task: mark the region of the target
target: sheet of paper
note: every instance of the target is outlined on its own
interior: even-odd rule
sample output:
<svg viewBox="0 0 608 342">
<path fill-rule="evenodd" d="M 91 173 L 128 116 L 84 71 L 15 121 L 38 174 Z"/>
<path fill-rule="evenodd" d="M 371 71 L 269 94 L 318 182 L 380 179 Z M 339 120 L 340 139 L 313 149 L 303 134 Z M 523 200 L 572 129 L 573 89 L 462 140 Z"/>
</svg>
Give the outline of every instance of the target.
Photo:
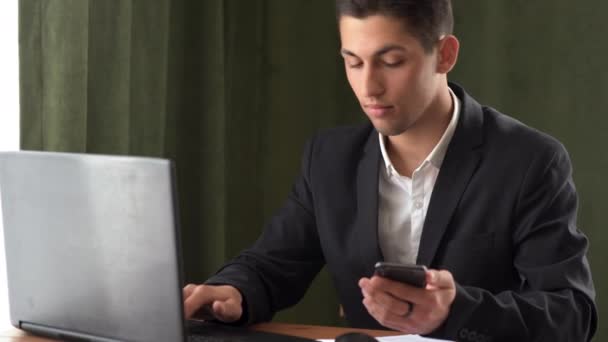
<svg viewBox="0 0 608 342">
<path fill-rule="evenodd" d="M 418 335 L 397 335 L 397 336 L 375 337 L 380 342 L 443 342 L 447 342 L 447 340 L 441 340 L 429 338 L 422 337 Z M 334 339 L 320 339 L 316 341 L 325 342 L 334 342 Z"/>
</svg>

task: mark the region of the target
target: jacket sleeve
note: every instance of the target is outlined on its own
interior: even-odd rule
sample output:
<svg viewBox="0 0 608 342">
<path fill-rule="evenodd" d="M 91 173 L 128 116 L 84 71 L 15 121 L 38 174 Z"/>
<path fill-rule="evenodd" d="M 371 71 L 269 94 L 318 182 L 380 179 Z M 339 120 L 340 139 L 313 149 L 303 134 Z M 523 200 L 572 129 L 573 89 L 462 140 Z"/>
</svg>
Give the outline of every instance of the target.
<svg viewBox="0 0 608 342">
<path fill-rule="evenodd" d="M 494 293 L 478 288 L 457 285 L 455 300 L 452 305 L 448 319 L 432 335 L 467 341 L 589 341 L 594 334 L 597 324 L 597 314 L 594 301 L 595 292 L 586 255 L 589 241 L 576 227 L 577 197 L 573 181 L 571 164 L 567 153 L 562 145 L 557 143 L 542 153 L 530 164 L 521 186 L 514 212 L 513 244 L 515 245 L 513 263 L 521 278 L 520 288 L 516 290 Z"/>
<path fill-rule="evenodd" d="M 270 320 L 277 311 L 296 304 L 303 296 L 314 278 L 325 263 L 316 228 L 311 189 L 310 169 L 314 142 L 314 137 L 306 145 L 302 162 L 301 171 L 284 205 L 272 218 L 265 228 L 262 234 L 252 247 L 246 250 L 222 267 L 217 274 L 209 279 L 205 284 L 227 284 L 236 287 L 242 294 L 245 300 L 244 315 L 239 323 L 248 324 Z"/>
</svg>

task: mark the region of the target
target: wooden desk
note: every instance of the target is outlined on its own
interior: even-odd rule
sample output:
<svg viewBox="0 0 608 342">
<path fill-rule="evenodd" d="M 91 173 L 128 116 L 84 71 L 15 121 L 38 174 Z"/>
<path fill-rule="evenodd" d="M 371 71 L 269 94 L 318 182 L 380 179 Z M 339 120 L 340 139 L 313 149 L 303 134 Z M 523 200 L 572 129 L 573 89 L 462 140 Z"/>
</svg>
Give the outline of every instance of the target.
<svg viewBox="0 0 608 342">
<path fill-rule="evenodd" d="M 352 331 L 363 332 L 375 337 L 384 336 L 398 335 L 398 332 L 378 330 L 371 330 L 331 327 L 324 326 L 304 325 L 270 322 L 272 323 L 266 323 L 258 324 L 251 327 L 252 330 L 265 331 L 314 339 L 329 338 L 334 338 L 344 333 Z M 14 329 L 6 332 L 0 333 L 0 342 L 50 342 L 55 340 L 28 335 L 18 329 Z"/>
</svg>

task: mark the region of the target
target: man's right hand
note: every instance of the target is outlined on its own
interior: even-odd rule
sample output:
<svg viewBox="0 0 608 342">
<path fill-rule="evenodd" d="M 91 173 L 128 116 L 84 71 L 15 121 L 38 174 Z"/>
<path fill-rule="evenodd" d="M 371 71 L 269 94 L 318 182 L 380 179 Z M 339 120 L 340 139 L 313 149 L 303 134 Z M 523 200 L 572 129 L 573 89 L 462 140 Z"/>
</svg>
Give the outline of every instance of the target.
<svg viewBox="0 0 608 342">
<path fill-rule="evenodd" d="M 242 295 L 235 287 L 227 285 L 222 285 L 218 286 L 212 285 L 202 285 L 188 284 L 183 288 L 184 308 L 185 319 L 196 318 L 206 306 L 216 319 L 226 323 L 234 322 L 240 319 L 243 313 L 242 306 Z"/>
</svg>

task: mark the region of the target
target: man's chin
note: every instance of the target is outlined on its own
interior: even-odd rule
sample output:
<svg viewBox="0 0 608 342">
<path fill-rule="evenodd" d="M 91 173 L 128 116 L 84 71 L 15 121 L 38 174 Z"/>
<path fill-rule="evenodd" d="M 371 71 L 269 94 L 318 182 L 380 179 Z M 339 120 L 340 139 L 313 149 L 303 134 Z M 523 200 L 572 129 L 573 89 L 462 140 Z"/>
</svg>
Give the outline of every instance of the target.
<svg viewBox="0 0 608 342">
<path fill-rule="evenodd" d="M 396 136 L 400 135 L 405 132 L 407 128 L 398 127 L 394 127 L 381 125 L 376 124 L 372 122 L 376 130 L 377 131 L 384 136 Z"/>
</svg>

